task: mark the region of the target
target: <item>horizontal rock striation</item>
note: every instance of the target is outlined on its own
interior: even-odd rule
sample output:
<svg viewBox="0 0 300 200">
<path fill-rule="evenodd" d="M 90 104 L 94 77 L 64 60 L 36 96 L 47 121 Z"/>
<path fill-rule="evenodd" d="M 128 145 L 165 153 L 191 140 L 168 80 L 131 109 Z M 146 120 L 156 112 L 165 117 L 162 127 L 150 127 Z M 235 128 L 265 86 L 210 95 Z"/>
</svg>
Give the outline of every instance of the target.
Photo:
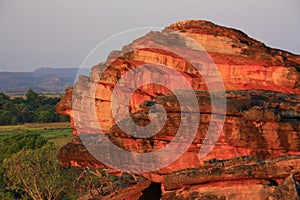
<svg viewBox="0 0 300 200">
<path fill-rule="evenodd" d="M 119 51 L 115 51 L 110 54 L 107 61 L 93 67 L 89 77 L 81 77 L 72 89 L 68 90 L 57 106 L 57 112 L 70 116 L 74 138 L 73 142 L 62 148 L 59 155 L 60 160 L 64 165 L 87 166 L 98 168 L 109 168 L 95 158 L 86 150 L 79 137 L 91 137 L 94 141 L 100 138 L 95 131 L 101 125 L 102 135 L 106 135 L 112 143 L 125 150 L 138 153 L 153 152 L 167 146 L 174 139 L 181 123 L 188 124 L 190 119 L 182 117 L 182 105 L 173 91 L 161 84 L 146 84 L 140 87 L 134 81 L 122 86 L 124 93 L 133 92 L 128 102 L 123 95 L 118 96 L 120 103 L 129 105 L 130 117 L 124 115 L 125 109 L 121 106 L 117 109 L 115 119 L 112 112 L 112 96 L 120 79 L 134 69 L 145 66 L 145 70 L 140 77 L 155 82 L 160 76 L 162 83 L 169 84 L 180 90 L 185 88 L 179 76 L 184 77 L 195 94 L 200 110 L 199 126 L 195 137 L 186 152 L 170 165 L 155 171 L 139 174 L 151 181 L 162 183 L 163 193 L 162 199 L 227 199 L 263 199 L 267 198 L 280 199 L 285 195 L 297 198 L 297 183 L 300 179 L 299 159 L 300 149 L 300 56 L 284 51 L 270 48 L 260 42 L 250 38 L 240 31 L 216 25 L 206 21 L 191 20 L 176 23 L 159 32 L 152 32 L 134 41 Z M 167 115 L 162 129 L 152 137 L 142 138 L 133 137 L 121 129 L 115 122 L 126 124 L 132 119 L 136 125 L 145 126 L 151 123 L 149 110 L 154 108 L 154 114 L 159 117 L 161 112 L 155 108 L 158 104 L 163 106 Z M 210 141 L 205 140 L 210 123 L 216 133 L 221 126 L 221 134 Z M 226 113 L 221 112 L 224 105 L 219 105 L 213 109 L 211 100 L 212 94 L 217 102 L 222 99 L 223 94 L 226 98 Z M 213 120 L 214 116 L 225 118 L 223 127 Z M 206 148 L 210 153 L 203 158 L 199 156 L 199 151 Z M 220 82 L 219 76 L 222 80 L 226 91 L 224 94 L 219 86 Z M 107 156 L 110 152 L 109 148 L 102 148 L 103 154 Z M 126 160 L 126 157 L 114 156 L 115 161 Z M 135 126 L 126 127 L 133 132 L 138 132 Z M 175 69 L 179 74 L 170 74 L 168 69 Z M 208 144 L 216 142 L 210 152 Z M 189 93 L 185 93 L 185 98 L 189 101 Z M 154 71 L 151 65 L 157 66 Z M 190 110 L 192 117 L 194 110 Z M 91 115 L 90 111 L 96 114 Z"/>
</svg>

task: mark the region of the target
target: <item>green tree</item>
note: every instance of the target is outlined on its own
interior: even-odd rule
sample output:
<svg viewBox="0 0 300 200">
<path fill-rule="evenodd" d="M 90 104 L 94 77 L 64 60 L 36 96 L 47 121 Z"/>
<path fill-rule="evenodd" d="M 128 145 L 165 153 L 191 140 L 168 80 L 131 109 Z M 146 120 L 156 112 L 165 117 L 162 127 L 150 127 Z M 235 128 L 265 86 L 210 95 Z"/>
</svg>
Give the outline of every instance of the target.
<svg viewBox="0 0 300 200">
<path fill-rule="evenodd" d="M 17 117 L 19 113 L 17 111 L 15 105 L 12 101 L 8 101 L 3 105 L 2 106 L 0 110 L 0 124 L 2 125 L 6 125 L 11 124 L 12 120 L 12 117 L 16 116 Z"/>
<path fill-rule="evenodd" d="M 23 149 L 38 149 L 44 145 L 48 143 L 48 140 L 37 133 L 25 133 L 23 134 L 13 134 L 7 137 L 0 140 L 0 165 L 3 160 L 3 159 L 7 158 L 20 151 Z"/>
<path fill-rule="evenodd" d="M 9 110 L 3 109 L 1 110 L 0 111 L 0 125 L 6 125 L 10 124 L 12 116 Z"/>
<path fill-rule="evenodd" d="M 55 110 L 53 106 L 47 105 L 43 105 L 45 106 L 40 106 L 35 112 L 35 121 L 37 122 L 41 122 L 45 123 L 50 122 L 54 122 L 58 121 L 58 115 Z"/>
<path fill-rule="evenodd" d="M 8 100 L 9 98 L 10 97 L 4 94 L 5 93 L 0 93 L 0 102 L 4 100 Z"/>
<path fill-rule="evenodd" d="M 19 193 L 23 192 L 30 197 L 35 200 L 54 200 L 59 199 L 64 189 L 66 183 L 63 175 L 59 161 L 57 158 L 57 149 L 54 144 L 49 143 L 38 149 L 33 150 L 31 149 L 24 149 L 3 161 L 3 168 L 5 172 L 5 177 L 7 181 L 8 187 L 10 190 L 15 191 Z"/>
<path fill-rule="evenodd" d="M 59 115 L 59 122 L 69 122 L 70 120 L 70 118 L 68 116 L 64 115 Z"/>
<path fill-rule="evenodd" d="M 17 116 L 16 114 L 19 123 L 25 123 L 29 121 L 28 118 L 29 118 L 28 113 L 28 108 L 25 103 L 21 102 L 17 104 L 15 104 L 15 108 L 17 111 Z"/>
<path fill-rule="evenodd" d="M 86 190 L 82 191 L 83 184 L 88 186 L 89 182 L 85 182 L 73 183 L 79 177 L 82 172 L 82 169 L 74 167 L 65 167 L 60 165 L 57 157 L 58 151 L 54 144 L 50 143 L 38 133 L 26 133 L 24 134 L 18 134 L 11 135 L 5 138 L 0 138 L 0 199 L 10 200 L 11 199 L 38 199 L 42 196 L 43 199 L 76 199 L 84 194 Z M 40 185 L 36 188 L 37 182 Z"/>
<path fill-rule="evenodd" d="M 5 95 L 4 93 L 0 93 L 0 110 L 4 104 L 8 101 L 9 101 L 9 96 Z"/>
<path fill-rule="evenodd" d="M 18 120 L 16 116 L 13 116 L 11 119 L 11 120 L 10 124 L 13 125 L 17 125 L 18 124 Z"/>
<path fill-rule="evenodd" d="M 52 98 L 48 98 L 44 95 L 40 95 L 32 90 L 30 89 L 26 94 L 26 99 L 20 97 L 12 99 L 8 96 L 3 93 L 0 93 L 0 125 L 18 124 L 38 122 L 50 122 L 69 121 L 67 117 L 62 117 L 56 113 L 56 105 L 61 99 L 56 97 Z"/>
<path fill-rule="evenodd" d="M 2 139 L 0 139 L 0 193 L 2 196 L 0 195 L 0 199 L 13 199 L 9 197 L 12 197 L 13 193 L 5 188 L 7 184 L 3 177 L 5 173 L 2 164 L 3 166 L 3 161 L 5 158 L 9 158 L 23 149 L 36 149 L 40 148 L 49 142 L 47 140 L 39 134 L 35 133 L 34 134 L 30 133 L 25 133 L 27 134 L 14 134 Z"/>
<path fill-rule="evenodd" d="M 37 101 L 37 100 L 39 96 L 39 94 L 35 92 L 31 89 L 30 88 L 26 94 L 25 93 L 26 99 L 28 102 L 33 102 Z"/>
<path fill-rule="evenodd" d="M 26 104 L 28 108 L 29 113 L 31 111 L 33 112 L 39 107 L 40 103 L 39 94 L 30 89 L 25 95 L 26 97 Z"/>
</svg>

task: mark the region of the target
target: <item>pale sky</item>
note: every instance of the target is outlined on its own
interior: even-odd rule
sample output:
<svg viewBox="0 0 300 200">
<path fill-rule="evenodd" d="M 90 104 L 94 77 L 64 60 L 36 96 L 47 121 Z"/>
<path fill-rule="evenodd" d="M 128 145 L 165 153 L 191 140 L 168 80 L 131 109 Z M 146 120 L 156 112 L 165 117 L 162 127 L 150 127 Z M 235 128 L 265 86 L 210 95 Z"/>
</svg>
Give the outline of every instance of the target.
<svg viewBox="0 0 300 200">
<path fill-rule="evenodd" d="M 31 71 L 39 67 L 79 67 L 87 54 L 98 44 L 113 35 L 126 30 L 143 27 L 163 27 L 181 20 L 192 19 L 202 19 L 211 21 L 218 24 L 242 30 L 250 36 L 263 42 L 267 45 L 300 54 L 300 0 L 150 0 L 46 0 L 0 0 L 0 71 Z M 113 48 L 119 48 L 125 44 L 116 43 Z M 101 60 L 99 55 L 99 63 Z"/>
</svg>

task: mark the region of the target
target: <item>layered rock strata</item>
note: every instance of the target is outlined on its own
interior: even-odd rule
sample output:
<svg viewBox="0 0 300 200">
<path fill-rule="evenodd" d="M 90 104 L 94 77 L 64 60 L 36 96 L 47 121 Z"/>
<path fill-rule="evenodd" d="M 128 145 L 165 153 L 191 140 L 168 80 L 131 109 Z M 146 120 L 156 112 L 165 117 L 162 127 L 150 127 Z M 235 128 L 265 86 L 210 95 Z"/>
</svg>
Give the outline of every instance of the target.
<svg viewBox="0 0 300 200">
<path fill-rule="evenodd" d="M 160 32 L 152 32 L 134 41 L 120 51 L 112 52 L 106 62 L 93 67 L 89 77 L 81 77 L 72 89 L 68 89 L 66 95 L 57 106 L 58 113 L 70 115 L 74 138 L 73 142 L 63 147 L 59 155 L 61 162 L 66 165 L 76 165 L 100 168 L 109 168 L 89 153 L 80 140 L 80 136 L 95 138 L 94 130 L 100 125 L 106 135 L 112 143 L 125 150 L 139 153 L 152 152 L 162 148 L 171 143 L 177 132 L 180 124 L 190 119 L 182 118 L 180 103 L 172 91 L 161 85 L 149 84 L 136 88 L 133 83 L 125 86 L 134 90 L 129 102 L 130 118 L 119 113 L 117 121 L 133 120 L 137 125 L 144 126 L 150 124 L 149 111 L 150 107 L 157 104 L 164 105 L 167 115 L 164 126 L 156 135 L 144 139 L 131 136 L 117 126 L 112 113 L 112 97 L 116 84 L 127 72 L 140 66 L 165 66 L 175 70 L 186 79 L 195 93 L 200 109 L 199 126 L 195 137 L 186 152 L 170 165 L 155 171 L 139 174 L 151 181 L 162 183 L 163 195 L 162 199 L 195 199 L 199 198 L 224 199 L 263 199 L 271 197 L 279 199 L 285 195 L 297 199 L 297 180 L 300 180 L 299 158 L 300 154 L 300 56 L 284 51 L 270 48 L 237 30 L 219 26 L 206 21 L 184 21 L 172 25 Z M 200 148 L 206 148 L 204 143 L 209 125 L 215 122 L 211 119 L 213 115 L 225 117 L 224 125 L 213 149 L 203 158 L 199 157 Z M 218 86 L 219 82 L 218 76 L 220 76 L 226 91 L 226 113 L 221 112 L 222 108 L 215 108 L 212 114 L 211 94 L 215 93 L 217 101 L 223 93 Z M 146 73 L 150 81 L 162 75 L 176 82 L 178 77 L 171 74 L 164 67 L 154 70 L 148 67 Z M 95 117 L 88 114 L 91 109 L 95 112 Z M 103 154 L 110 154 L 109 150 L 103 149 Z M 115 157 L 116 161 L 127 159 Z M 182 84 L 177 81 L 179 90 Z M 216 131 L 219 126 L 215 123 Z"/>
</svg>

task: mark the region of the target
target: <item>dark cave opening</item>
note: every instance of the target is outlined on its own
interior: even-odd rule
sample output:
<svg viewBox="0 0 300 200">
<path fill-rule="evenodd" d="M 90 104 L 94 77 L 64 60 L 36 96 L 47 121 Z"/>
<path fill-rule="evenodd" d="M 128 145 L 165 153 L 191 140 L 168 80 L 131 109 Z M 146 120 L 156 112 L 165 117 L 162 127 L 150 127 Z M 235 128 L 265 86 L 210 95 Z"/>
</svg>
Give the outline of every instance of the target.
<svg viewBox="0 0 300 200">
<path fill-rule="evenodd" d="M 300 181 L 296 181 L 296 190 L 299 197 L 300 197 Z"/>
<path fill-rule="evenodd" d="M 139 199 L 140 200 L 159 200 L 162 196 L 161 183 L 151 183 L 150 186 L 142 191 L 143 194 L 142 195 Z"/>
<path fill-rule="evenodd" d="M 278 186 L 278 182 L 275 180 L 271 179 L 267 179 L 269 182 L 269 186 Z"/>
</svg>

